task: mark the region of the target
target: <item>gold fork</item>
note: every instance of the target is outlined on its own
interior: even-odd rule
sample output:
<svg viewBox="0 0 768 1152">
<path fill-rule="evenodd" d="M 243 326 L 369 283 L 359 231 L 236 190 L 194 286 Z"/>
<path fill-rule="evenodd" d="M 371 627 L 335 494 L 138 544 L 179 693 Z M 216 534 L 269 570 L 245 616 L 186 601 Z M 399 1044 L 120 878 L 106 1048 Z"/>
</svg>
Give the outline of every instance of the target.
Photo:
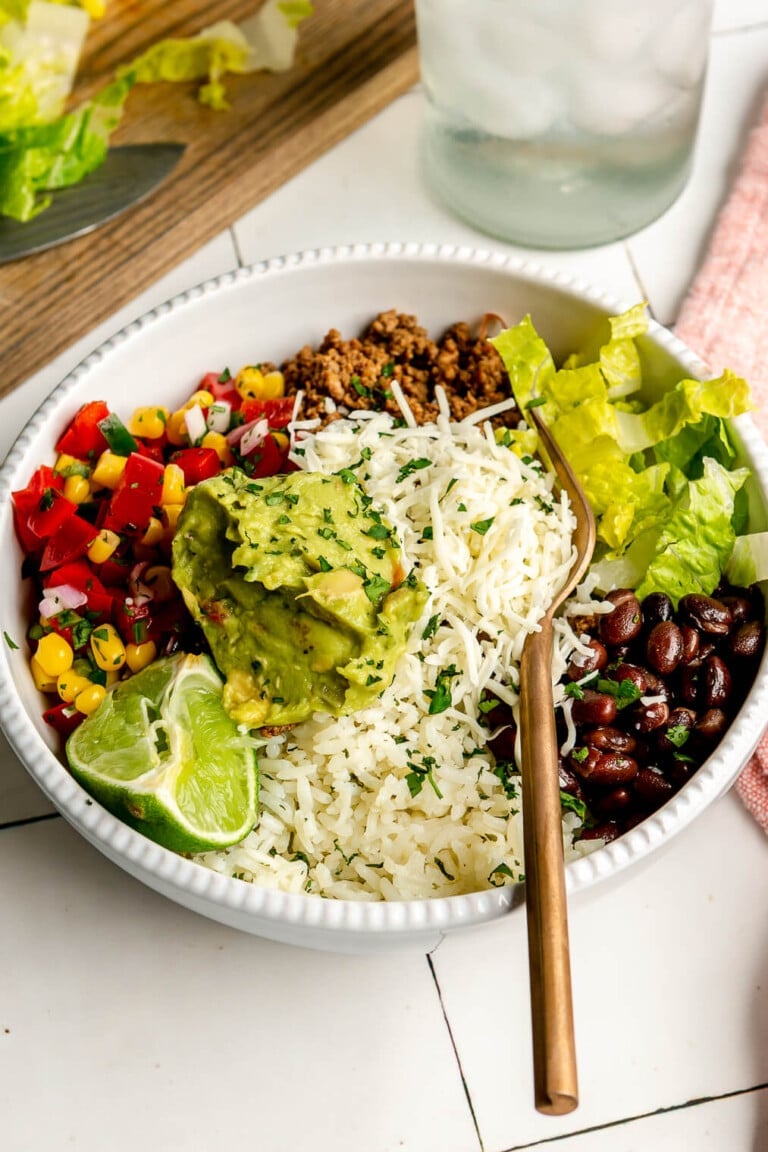
<svg viewBox="0 0 768 1152">
<path fill-rule="evenodd" d="M 538 1111 L 555 1116 L 571 1112 L 579 1104 L 572 1000 L 557 745 L 552 684 L 553 615 L 585 574 L 595 546 L 595 524 L 592 510 L 567 461 L 536 409 L 531 407 L 525 416 L 535 427 L 561 487 L 568 494 L 576 520 L 574 539 L 577 555 L 567 579 L 540 622 L 540 630 L 529 635 L 523 649 L 520 677 L 520 726 L 527 920 L 533 1045 L 535 1104 Z"/>
</svg>

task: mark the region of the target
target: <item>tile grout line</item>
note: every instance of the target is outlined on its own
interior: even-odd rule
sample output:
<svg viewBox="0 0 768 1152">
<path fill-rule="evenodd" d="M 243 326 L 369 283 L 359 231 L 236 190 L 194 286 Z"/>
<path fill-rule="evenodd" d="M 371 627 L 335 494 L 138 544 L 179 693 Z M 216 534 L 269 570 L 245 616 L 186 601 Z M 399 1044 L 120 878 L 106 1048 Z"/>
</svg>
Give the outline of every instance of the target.
<svg viewBox="0 0 768 1152">
<path fill-rule="evenodd" d="M 664 1106 L 654 1110 L 625 1117 L 602 1124 L 597 1124 L 520 1145 L 509 1146 L 502 1152 L 525 1152 L 529 1149 L 541 1147 L 546 1144 L 553 1144 L 560 1141 L 603 1131 L 642 1120 L 664 1115 L 707 1104 L 726 1100 L 768 1089 L 768 1082 L 741 1089 L 737 1089 L 717 1095 L 698 1097 L 681 1103 Z"/>
<path fill-rule="evenodd" d="M 5 830 L 16 828 L 56 819 L 61 819 L 60 812 L 53 812 L 35 816 L 27 817 L 5 822 L 0 821 L 0 833 Z"/>
<path fill-rule="evenodd" d="M 426 954 L 426 960 L 436 989 L 441 1010 L 455 1058 L 465 1096 L 477 1137 L 480 1152 L 484 1152 L 484 1147 L 472 1101 L 461 1063 L 452 1029 L 447 1014 L 442 994 L 433 963 L 431 954 Z"/>
<path fill-rule="evenodd" d="M 756 31 L 768 30 L 768 21 L 760 20 L 753 23 L 741 26 L 737 26 L 717 29 L 712 32 L 712 38 L 718 38 L 743 34 Z"/>
</svg>

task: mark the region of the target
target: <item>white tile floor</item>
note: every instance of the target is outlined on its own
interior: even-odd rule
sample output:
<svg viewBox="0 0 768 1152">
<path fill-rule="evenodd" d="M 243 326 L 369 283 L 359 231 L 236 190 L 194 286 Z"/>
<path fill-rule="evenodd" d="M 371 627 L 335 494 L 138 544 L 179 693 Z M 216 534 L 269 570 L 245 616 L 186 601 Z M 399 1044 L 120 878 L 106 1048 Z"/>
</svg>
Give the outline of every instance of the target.
<svg viewBox="0 0 768 1152">
<path fill-rule="evenodd" d="M 573 1152 L 765 1152 L 768 1141 L 768 844 L 731 793 L 663 851 L 620 880 L 572 899 L 571 928 L 582 1104 L 576 1113 L 556 1121 L 532 1109 L 525 934 L 522 913 L 486 930 L 446 939 L 430 958 L 411 953 L 363 959 L 295 951 L 217 926 L 151 893 L 101 857 L 57 817 L 0 740 L 0 1146 L 4 1152 L 136 1152 L 206 1152 L 217 1147 L 354 1152 L 498 1152 L 544 1145 Z M 0 454 L 51 387 L 99 340 L 155 302 L 238 263 L 339 242 L 401 239 L 444 241 L 506 249 L 451 218 L 425 191 L 416 159 L 421 98 L 418 90 L 402 98 L 114 318 L 0 403 Z M 740 144 L 768 79 L 768 7 L 765 0 L 722 0 L 717 6 L 711 70 L 696 168 L 688 190 L 665 217 L 627 242 L 581 254 L 525 254 L 570 271 L 630 302 L 645 296 L 660 319 L 673 322 L 737 163 Z"/>
</svg>

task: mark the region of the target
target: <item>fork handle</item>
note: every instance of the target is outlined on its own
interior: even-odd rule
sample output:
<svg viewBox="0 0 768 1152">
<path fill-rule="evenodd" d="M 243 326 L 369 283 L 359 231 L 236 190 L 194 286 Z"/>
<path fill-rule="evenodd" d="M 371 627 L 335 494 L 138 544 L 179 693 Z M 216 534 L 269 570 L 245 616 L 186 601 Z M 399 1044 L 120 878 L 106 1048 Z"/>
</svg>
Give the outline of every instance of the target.
<svg viewBox="0 0 768 1152">
<path fill-rule="evenodd" d="M 540 623 L 540 631 L 529 635 L 522 656 L 520 684 L 520 729 L 524 830 L 525 876 L 534 1068 L 535 1105 L 538 1111 L 555 1116 L 570 1112 L 578 1105 L 578 1092 L 569 953 L 557 744 L 551 676 L 553 633 L 551 617 L 545 616 Z"/>
</svg>

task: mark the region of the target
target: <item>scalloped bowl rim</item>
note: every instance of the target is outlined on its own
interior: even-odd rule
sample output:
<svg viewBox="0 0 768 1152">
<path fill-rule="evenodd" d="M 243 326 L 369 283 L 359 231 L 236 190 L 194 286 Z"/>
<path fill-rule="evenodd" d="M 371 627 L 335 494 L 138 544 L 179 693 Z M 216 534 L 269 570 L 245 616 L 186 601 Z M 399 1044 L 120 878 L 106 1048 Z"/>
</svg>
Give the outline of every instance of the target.
<svg viewBox="0 0 768 1152">
<path fill-rule="evenodd" d="M 34 780 L 68 822 L 109 858 L 156 889 L 210 917 L 269 937 L 271 923 L 280 938 L 312 946 L 312 933 L 320 929 L 341 951 L 348 933 L 385 937 L 396 947 L 397 938 L 447 930 L 494 920 L 522 902 L 522 884 L 463 895 L 388 902 L 334 900 L 315 895 L 290 893 L 232 879 L 164 849 L 115 818 L 85 793 L 33 727 L 10 672 L 7 650 L 0 662 L 0 723 L 11 746 Z M 69 373 L 29 419 L 0 468 L 0 506 L 7 517 L 14 471 L 19 467 L 32 438 L 42 430 L 68 395 L 113 349 L 177 310 L 207 294 L 221 292 L 256 277 L 270 276 L 310 265 L 348 261 L 401 260 L 486 265 L 570 295 L 613 315 L 628 305 L 580 279 L 521 258 L 490 250 L 444 244 L 372 243 L 313 249 L 259 262 L 219 275 L 176 295 L 132 321 L 100 345 Z M 732 785 L 762 735 L 768 710 L 768 658 L 764 658 L 753 687 L 739 715 L 716 750 L 694 776 L 665 806 L 618 839 L 566 866 L 567 892 L 575 893 L 618 874 L 668 841 Z M 768 452 L 752 420 L 747 415 L 734 422 L 763 493 L 768 492 Z M 696 378 L 708 374 L 703 362 L 669 330 L 651 320 L 648 336 Z"/>
</svg>

